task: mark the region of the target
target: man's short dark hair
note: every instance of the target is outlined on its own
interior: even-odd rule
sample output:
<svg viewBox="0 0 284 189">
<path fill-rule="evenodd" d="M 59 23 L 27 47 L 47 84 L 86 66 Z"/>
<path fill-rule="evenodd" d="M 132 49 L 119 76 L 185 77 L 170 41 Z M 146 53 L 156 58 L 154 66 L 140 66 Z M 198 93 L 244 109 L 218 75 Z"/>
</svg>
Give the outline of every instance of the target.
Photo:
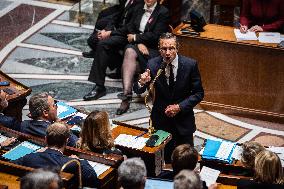
<svg viewBox="0 0 284 189">
<path fill-rule="evenodd" d="M 118 180 L 123 188 L 126 189 L 130 189 L 137 188 L 145 184 L 147 174 L 146 167 L 144 161 L 139 158 L 130 158 L 126 160 L 119 166 L 118 171 Z"/>
<path fill-rule="evenodd" d="M 176 42 L 176 48 L 179 49 L 179 45 L 180 45 L 177 37 L 172 33 L 166 32 L 168 33 L 165 33 L 161 34 L 161 35 L 159 39 L 158 47 L 160 48 L 160 41 L 164 39 L 174 39 Z"/>
<path fill-rule="evenodd" d="M 48 93 L 45 92 L 43 93 L 36 94 L 31 97 L 29 101 L 29 110 L 32 118 L 35 119 L 40 118 L 38 117 L 42 116 L 44 111 L 48 111 L 49 110 L 48 97 L 49 96 Z"/>
<path fill-rule="evenodd" d="M 66 143 L 66 142 L 70 135 L 70 131 L 68 127 L 64 124 L 55 122 L 56 123 L 52 123 L 54 124 L 49 125 L 46 131 L 46 137 L 47 145 L 50 147 L 56 147 L 60 148 L 64 146 Z"/>
<path fill-rule="evenodd" d="M 59 175 L 56 173 L 49 170 L 41 169 L 37 169 L 29 173 L 22 178 L 21 179 L 20 188 L 23 189 L 50 189 L 50 186 L 54 181 L 57 185 L 57 189 L 63 188 L 62 187 L 62 181 Z M 55 189 L 54 187 L 53 189 Z"/>
<path fill-rule="evenodd" d="M 184 144 L 177 146 L 174 150 L 172 154 L 172 165 L 174 173 L 176 174 L 183 169 L 186 169 L 193 170 L 196 166 L 198 159 L 198 153 L 196 149 L 190 145 L 188 144 Z"/>
</svg>

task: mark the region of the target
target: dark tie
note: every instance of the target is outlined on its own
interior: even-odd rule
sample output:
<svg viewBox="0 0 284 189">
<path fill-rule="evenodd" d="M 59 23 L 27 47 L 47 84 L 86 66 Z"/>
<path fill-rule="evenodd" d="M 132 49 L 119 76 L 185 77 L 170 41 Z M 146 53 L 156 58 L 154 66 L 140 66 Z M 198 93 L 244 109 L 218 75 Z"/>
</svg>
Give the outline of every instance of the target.
<svg viewBox="0 0 284 189">
<path fill-rule="evenodd" d="M 169 90 L 172 94 L 173 90 L 174 84 L 174 79 L 173 66 L 171 62 L 169 65 L 170 70 L 169 81 Z"/>
</svg>

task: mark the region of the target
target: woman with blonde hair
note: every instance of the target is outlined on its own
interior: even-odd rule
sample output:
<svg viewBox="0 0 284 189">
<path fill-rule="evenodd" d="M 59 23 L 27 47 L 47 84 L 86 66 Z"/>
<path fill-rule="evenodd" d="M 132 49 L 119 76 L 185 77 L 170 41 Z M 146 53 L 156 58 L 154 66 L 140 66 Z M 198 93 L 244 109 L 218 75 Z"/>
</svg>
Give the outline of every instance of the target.
<svg viewBox="0 0 284 189">
<path fill-rule="evenodd" d="M 243 150 L 241 156 L 241 161 L 244 166 L 250 169 L 252 169 L 254 168 L 255 158 L 261 151 L 265 150 L 265 149 L 260 143 L 252 141 L 246 141 L 248 142 L 244 142 L 242 146 Z"/>
<path fill-rule="evenodd" d="M 242 181 L 238 183 L 238 189 L 247 189 L 245 188 L 254 189 L 265 189 L 283 189 L 284 187 L 283 169 L 281 163 L 280 159 L 277 154 L 274 153 L 268 150 L 263 150 L 265 151 L 262 151 L 256 156 L 255 161 L 255 166 L 254 170 L 255 170 L 254 180 L 250 180 Z"/>
<path fill-rule="evenodd" d="M 109 118 L 108 113 L 104 111 L 92 111 L 87 117 L 84 122 L 80 136 L 80 138 L 78 142 L 77 143 L 77 147 L 84 150 L 87 150 L 99 153 L 108 154 L 112 153 L 122 155 L 121 151 L 115 148 L 114 145 L 114 141 L 111 135 L 111 132 Z"/>
</svg>

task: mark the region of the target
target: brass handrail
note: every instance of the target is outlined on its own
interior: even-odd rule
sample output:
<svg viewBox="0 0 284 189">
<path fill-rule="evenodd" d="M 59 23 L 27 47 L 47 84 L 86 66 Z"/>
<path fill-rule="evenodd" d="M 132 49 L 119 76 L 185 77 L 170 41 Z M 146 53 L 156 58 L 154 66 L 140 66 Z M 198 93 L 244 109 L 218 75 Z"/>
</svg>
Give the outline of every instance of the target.
<svg viewBox="0 0 284 189">
<path fill-rule="evenodd" d="M 79 175 L 78 173 L 79 181 L 79 187 L 77 188 L 82 189 L 82 178 L 81 169 L 81 165 L 80 161 L 76 159 L 73 159 L 69 161 L 64 164 L 61 169 L 61 172 L 63 172 L 66 167 L 70 164 L 74 162 L 75 163 L 78 165 L 78 171 Z"/>
</svg>

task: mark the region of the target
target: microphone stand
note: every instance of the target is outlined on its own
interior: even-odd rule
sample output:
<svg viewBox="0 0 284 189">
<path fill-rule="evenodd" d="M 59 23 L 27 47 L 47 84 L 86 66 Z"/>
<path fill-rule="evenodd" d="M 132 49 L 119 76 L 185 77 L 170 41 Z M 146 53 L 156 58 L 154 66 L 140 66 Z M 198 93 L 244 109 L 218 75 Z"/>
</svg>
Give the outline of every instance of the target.
<svg viewBox="0 0 284 189">
<path fill-rule="evenodd" d="M 155 77 L 152 81 L 149 86 L 150 86 L 148 92 L 145 97 L 144 100 L 145 105 L 148 110 L 151 116 L 152 108 L 148 105 L 148 101 L 150 93 L 152 93 L 153 100 L 152 100 L 154 103 L 155 95 L 155 90 L 154 85 L 158 77 L 163 73 L 164 69 L 165 68 L 167 64 L 166 63 L 162 63 L 162 65 L 158 71 Z M 155 129 L 152 124 L 152 120 L 150 115 L 149 121 L 149 125 L 148 132 L 150 136 L 154 133 Z"/>
</svg>

